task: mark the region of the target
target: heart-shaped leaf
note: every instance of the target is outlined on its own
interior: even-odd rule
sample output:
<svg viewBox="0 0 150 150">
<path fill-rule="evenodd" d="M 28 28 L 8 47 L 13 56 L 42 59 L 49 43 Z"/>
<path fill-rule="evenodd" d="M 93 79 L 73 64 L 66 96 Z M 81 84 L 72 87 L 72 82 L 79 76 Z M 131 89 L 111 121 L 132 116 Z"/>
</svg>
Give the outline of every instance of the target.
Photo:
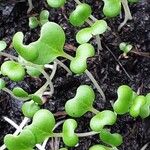
<svg viewBox="0 0 150 150">
<path fill-rule="evenodd" d="M 105 110 L 101 112 L 100 112 L 92 118 L 90 122 L 90 126 L 93 131 L 98 132 L 102 130 L 106 125 L 112 125 L 116 122 L 117 116 L 115 113 L 109 110 Z"/>
<path fill-rule="evenodd" d="M 25 75 L 25 71 L 23 67 L 18 63 L 14 61 L 8 61 L 4 62 L 1 66 L 1 73 L 4 75 L 8 76 L 12 81 L 17 81 L 15 82 L 23 80 Z"/>
<path fill-rule="evenodd" d="M 23 130 L 20 135 L 16 136 L 9 134 L 4 137 L 4 142 L 6 146 L 8 149 L 9 150 L 33 150 L 34 145 L 35 147 L 36 141 L 34 134 L 29 130 Z"/>
<path fill-rule="evenodd" d="M 62 56 L 64 53 L 63 49 L 65 41 L 65 35 L 63 29 L 57 24 L 53 22 L 48 22 L 44 24 L 41 29 L 41 33 L 40 38 L 36 41 L 28 45 L 24 45 L 23 42 L 23 33 L 21 32 L 16 33 L 13 38 L 13 45 L 16 50 L 21 57 L 22 57 L 26 60 L 36 64 L 43 65 L 51 62 L 56 58 L 59 56 Z"/>
<path fill-rule="evenodd" d="M 95 94 L 93 90 L 90 86 L 86 85 L 82 85 L 78 87 L 76 94 L 74 98 L 67 101 L 65 105 L 65 109 L 68 115 L 72 116 L 73 117 L 80 117 L 90 110 L 92 108 L 93 102 L 95 98 Z"/>
<path fill-rule="evenodd" d="M 74 132 L 74 131 L 77 127 L 77 122 L 73 119 L 68 119 L 64 122 L 63 127 L 63 141 L 67 146 L 71 147 L 75 146 L 78 142 L 79 141 L 78 137 Z"/>
</svg>

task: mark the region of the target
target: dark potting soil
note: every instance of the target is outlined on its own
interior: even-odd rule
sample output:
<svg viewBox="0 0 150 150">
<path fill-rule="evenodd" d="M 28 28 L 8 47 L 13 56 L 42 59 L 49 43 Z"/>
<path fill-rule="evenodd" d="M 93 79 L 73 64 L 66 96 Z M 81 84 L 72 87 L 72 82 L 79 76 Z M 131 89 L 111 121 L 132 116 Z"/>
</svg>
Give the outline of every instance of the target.
<svg viewBox="0 0 150 150">
<path fill-rule="evenodd" d="M 130 6 L 131 11 L 133 16 L 133 20 L 129 21 L 126 26 L 125 25 L 119 33 L 117 30 L 118 26 L 124 20 L 118 17 L 107 21 L 112 30 L 107 32 L 102 38 L 103 49 L 100 53 L 100 55 L 96 55 L 94 58 L 90 58 L 88 62 L 88 68 L 95 78 L 105 93 L 107 99 L 106 103 L 102 102 L 100 95 L 94 87 L 96 95 L 95 107 L 100 110 L 108 109 L 112 109 L 110 101 L 116 100 L 117 96 L 116 91 L 118 87 L 123 84 L 126 84 L 130 86 L 136 91 L 140 89 L 140 94 L 147 94 L 150 90 L 150 54 L 150 4 L 149 0 L 142 0 L 138 3 Z M 63 9 L 54 9 L 47 7 L 46 3 L 41 0 L 37 1 L 33 1 L 34 8 L 31 13 L 27 16 L 28 3 L 24 0 L 2 0 L 0 3 L 0 39 L 4 39 L 7 43 L 9 45 L 6 51 L 14 56 L 16 54 L 11 45 L 12 36 L 18 31 L 22 31 L 25 35 L 25 42 L 29 43 L 38 39 L 40 28 L 30 30 L 28 26 L 28 18 L 34 14 L 39 14 L 40 11 L 44 9 L 48 9 L 50 13 L 50 20 L 55 22 L 61 25 L 65 31 L 66 35 L 66 47 L 72 47 L 66 49 L 68 53 L 74 55 L 75 53 L 71 48 L 78 45 L 75 40 L 75 35 L 79 28 L 75 28 L 68 23 L 67 19 L 71 11 L 75 8 L 75 4 L 73 0 L 69 0 Z M 89 79 L 86 75 L 76 76 L 66 76 L 66 72 L 60 66 L 53 81 L 55 89 L 53 97 L 42 107 L 48 109 L 56 114 L 57 121 L 68 118 L 63 114 L 65 101 L 73 97 L 78 86 L 84 84 L 92 85 Z M 113 132 L 117 132 L 123 135 L 124 143 L 119 148 L 119 150 L 140 150 L 144 145 L 150 141 L 150 118 L 143 120 L 139 118 L 135 119 L 131 118 L 128 114 L 124 116 L 119 116 L 116 125 L 111 127 Z M 3 138 L 6 134 L 14 132 L 14 128 L 6 122 L 4 121 L 3 116 L 10 118 L 19 124 L 23 118 L 21 111 L 22 102 L 17 101 L 4 92 L 0 92 L 0 145 L 3 145 Z M 12 82 L 6 78 L 7 83 L 7 87 L 11 89 L 16 86 L 22 87 L 30 93 L 34 93 L 37 89 L 41 87 L 45 81 L 43 78 L 37 79 L 26 76 L 24 81 L 17 83 Z M 118 59 L 121 53 L 118 49 L 118 44 L 123 41 L 129 42 L 135 46 L 134 51 L 138 51 L 139 54 L 130 53 L 128 58 L 120 58 L 119 61 L 122 65 L 122 68 L 118 63 Z M 100 143 L 98 135 L 85 138 L 81 138 L 78 146 L 71 149 L 76 150 L 87 150 L 92 145 Z M 89 125 L 89 121 L 92 116 L 92 113 L 87 113 L 84 117 L 77 119 L 79 128 L 78 126 L 77 132 L 86 132 L 90 131 Z M 100 19 L 103 18 L 102 9 L 102 2 L 97 0 L 86 0 L 85 2 L 89 3 L 92 7 L 94 16 Z M 4 63 L 4 57 L 0 57 L 0 64 Z M 123 71 L 123 67 L 126 70 L 130 77 Z M 49 145 L 51 141 L 49 141 L 47 149 L 51 149 Z M 68 60 L 64 64 L 69 65 Z M 63 146 L 62 140 L 59 146 Z M 94 39 L 92 43 L 96 46 Z M 150 146 L 146 149 L 149 150 Z"/>
</svg>

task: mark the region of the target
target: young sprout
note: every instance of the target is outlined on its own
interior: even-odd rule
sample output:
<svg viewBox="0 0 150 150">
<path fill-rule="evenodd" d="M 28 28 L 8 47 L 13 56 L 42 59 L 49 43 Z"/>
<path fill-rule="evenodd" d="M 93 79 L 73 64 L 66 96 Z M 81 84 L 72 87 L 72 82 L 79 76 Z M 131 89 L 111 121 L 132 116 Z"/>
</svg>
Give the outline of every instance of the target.
<svg viewBox="0 0 150 150">
<path fill-rule="evenodd" d="M 100 112 L 93 117 L 90 122 L 90 126 L 92 130 L 96 132 L 100 132 L 104 127 L 108 125 L 112 125 L 116 122 L 117 116 L 115 113 L 109 110 L 105 110 L 101 112 Z"/>
<path fill-rule="evenodd" d="M 1 72 L 4 76 L 8 76 L 12 81 L 17 81 L 15 82 L 22 81 L 24 79 L 25 73 L 25 69 L 22 67 L 23 66 L 18 63 L 14 61 L 5 61 L 1 66 Z"/>
<path fill-rule="evenodd" d="M 40 14 L 39 18 L 35 17 L 30 17 L 29 20 L 29 27 L 32 29 L 36 28 L 38 25 L 42 26 L 43 25 L 49 21 L 48 19 L 49 17 L 49 12 L 46 10 L 42 10 L 40 13 Z"/>
<path fill-rule="evenodd" d="M 142 105 L 143 107 L 146 102 L 146 98 L 144 96 L 140 95 L 138 96 L 134 99 L 134 100 L 129 112 L 131 116 L 135 118 L 136 117 L 140 115 L 140 112 Z"/>
<path fill-rule="evenodd" d="M 125 53 L 123 54 L 126 54 L 130 52 L 132 50 L 133 46 L 132 45 L 125 42 L 123 42 L 119 44 L 119 49 Z"/>
<path fill-rule="evenodd" d="M 12 92 L 16 97 L 27 98 L 28 97 L 28 93 L 26 91 L 19 87 L 14 87 L 16 88 L 13 88 Z"/>
<path fill-rule="evenodd" d="M 103 12 L 105 16 L 110 18 L 115 17 L 120 14 L 121 10 L 121 0 L 103 0 L 104 3 Z"/>
<path fill-rule="evenodd" d="M 41 72 L 37 69 L 31 66 L 25 66 L 26 70 L 27 73 L 32 77 L 39 77 L 41 74 Z M 39 68 L 44 69 L 44 67 L 43 66 L 39 66 Z"/>
<path fill-rule="evenodd" d="M 63 133 L 62 138 L 63 136 L 63 141 L 66 145 L 70 147 L 74 147 L 78 142 L 79 141 L 78 137 L 74 132 L 74 131 L 77 127 L 77 122 L 73 119 L 68 119 L 64 122 L 63 127 Z"/>
<path fill-rule="evenodd" d="M 91 7 L 87 4 L 84 3 L 77 5 L 76 9 L 70 14 L 69 19 L 70 23 L 74 26 L 79 26 L 83 25 L 88 18 L 91 14 L 92 12 Z"/>
<path fill-rule="evenodd" d="M 87 62 L 86 62 L 88 57 L 91 57 L 95 55 L 95 51 L 93 46 L 90 44 L 86 43 L 81 45 L 77 48 L 76 52 L 76 56 L 71 60 L 70 67 L 71 71 L 77 74 L 80 74 L 84 72 L 87 68 Z"/>
<path fill-rule="evenodd" d="M 67 0 L 47 0 L 47 2 L 50 7 L 57 8 L 64 6 L 64 5 L 66 1 Z"/>
<path fill-rule="evenodd" d="M 93 102 L 95 98 L 95 94 L 93 90 L 90 86 L 86 85 L 82 85 L 78 87 L 75 97 L 67 101 L 65 105 L 65 110 L 67 113 L 69 115 L 73 117 L 80 117 L 92 109 Z"/>
<path fill-rule="evenodd" d="M 25 102 L 22 106 L 22 111 L 24 115 L 25 116 L 29 118 L 32 118 L 37 111 L 41 109 L 40 108 L 37 103 L 36 103 L 33 101 L 28 101 L 30 102 Z"/>
<path fill-rule="evenodd" d="M 7 46 L 6 42 L 4 41 L 0 41 L 0 52 L 4 50 Z"/>
<path fill-rule="evenodd" d="M 130 87 L 126 85 L 123 85 L 119 87 L 117 91 L 118 97 L 118 98 L 115 102 L 113 106 L 114 111 L 118 114 L 124 114 L 130 111 L 129 110 L 129 109 L 133 101 L 133 99 L 134 95 L 135 95 L 133 91 Z"/>
<path fill-rule="evenodd" d="M 121 135 L 117 133 L 111 134 L 113 133 L 111 133 L 106 129 L 102 129 L 99 136 L 100 136 L 100 138 L 102 141 L 103 142 L 106 144 L 107 144 L 113 147 L 117 147 L 121 145 L 123 143 L 123 139 Z"/>
<path fill-rule="evenodd" d="M 40 105 L 44 104 L 43 103 L 42 98 L 39 96 L 34 94 L 30 94 L 29 97 L 35 102 Z"/>
<path fill-rule="evenodd" d="M 145 118 L 149 116 L 150 114 L 150 93 L 148 93 L 145 98 L 146 98 L 146 100 L 145 104 L 141 107 L 140 112 L 140 116 L 143 118 Z"/>
<path fill-rule="evenodd" d="M 85 28 L 80 30 L 76 35 L 76 39 L 79 44 L 87 43 L 92 37 L 97 35 L 102 34 L 105 32 L 106 32 L 107 28 L 107 24 L 106 21 L 102 20 L 97 20 L 91 27 Z"/>
<path fill-rule="evenodd" d="M 37 111 L 33 117 L 32 124 L 25 127 L 21 133 L 17 136 L 9 134 L 5 136 L 4 141 L 4 142 L 6 146 L 9 150 L 33 150 L 33 148 L 37 143 L 41 143 L 42 142 L 53 133 L 53 129 L 55 125 L 55 120 L 53 114 L 49 111 L 45 109 L 40 109 L 42 110 Z"/>
<path fill-rule="evenodd" d="M 52 22 L 48 22 L 44 24 L 41 29 L 41 35 L 39 39 L 35 42 L 31 43 L 28 45 L 24 45 L 23 42 L 23 38 L 24 36 L 22 32 L 18 32 L 14 35 L 13 40 L 13 45 L 16 50 L 20 56 L 24 58 L 26 60 L 31 62 L 35 64 L 43 65 L 52 62 L 56 58 L 59 56 L 65 55 L 63 50 L 65 39 L 65 35 L 63 29 L 57 24 Z"/>
<path fill-rule="evenodd" d="M 89 148 L 89 150 L 114 150 L 112 148 L 104 146 L 102 145 L 99 144 L 95 145 Z"/>
<path fill-rule="evenodd" d="M 0 89 L 1 91 L 4 87 L 5 89 L 6 84 L 4 80 L 1 78 L 0 79 Z"/>
</svg>

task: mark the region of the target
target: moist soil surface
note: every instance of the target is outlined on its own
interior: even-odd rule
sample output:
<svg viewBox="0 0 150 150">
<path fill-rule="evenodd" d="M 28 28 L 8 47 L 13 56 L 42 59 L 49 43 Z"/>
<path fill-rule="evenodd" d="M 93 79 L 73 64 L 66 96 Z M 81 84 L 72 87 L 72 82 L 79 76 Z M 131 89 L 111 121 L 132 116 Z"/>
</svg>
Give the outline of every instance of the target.
<svg viewBox="0 0 150 150">
<path fill-rule="evenodd" d="M 102 38 L 102 43 L 103 49 L 98 56 L 97 52 L 95 57 L 88 59 L 88 69 L 93 75 L 105 93 L 107 101 L 103 102 L 100 95 L 94 87 L 89 79 L 86 75 L 74 76 L 76 75 L 69 76 L 64 69 L 59 66 L 53 82 L 55 90 L 53 97 L 45 97 L 49 100 L 43 107 L 53 112 L 55 115 L 58 121 L 68 118 L 64 112 L 64 104 L 68 99 L 73 97 L 78 86 L 84 84 L 92 85 L 96 94 L 96 99 L 94 106 L 99 110 L 112 109 L 110 102 L 116 101 L 117 97 L 116 91 L 119 85 L 126 84 L 130 86 L 135 90 L 143 94 L 150 92 L 150 10 L 150 5 L 149 0 L 141 0 L 139 3 L 130 5 L 131 12 L 133 16 L 133 20 L 129 21 L 121 30 L 119 33 L 117 29 L 119 25 L 123 20 L 122 16 L 114 19 L 106 19 L 109 25 L 112 30 L 107 32 Z M 79 29 L 72 26 L 67 20 L 70 13 L 75 7 L 75 3 L 73 0 L 69 0 L 63 8 L 59 9 L 53 9 L 48 7 L 45 2 L 41 0 L 37 1 L 33 1 L 34 8 L 28 15 L 27 13 L 28 5 L 27 0 L 8 0 L 2 0 L 0 3 L 0 39 L 4 39 L 8 45 L 6 52 L 16 56 L 15 50 L 14 52 L 11 44 L 14 33 L 21 30 L 25 35 L 25 43 L 29 43 L 38 39 L 40 31 L 40 27 L 33 30 L 30 29 L 28 25 L 28 17 L 39 14 L 40 11 L 44 9 L 48 9 L 50 13 L 50 17 L 49 20 L 57 23 L 62 26 L 66 34 L 66 43 L 65 47 L 67 52 L 72 55 L 75 55 L 74 48 L 78 46 L 75 39 L 75 35 Z M 123 116 L 119 116 L 116 125 L 111 127 L 112 132 L 117 132 L 123 135 L 124 142 L 119 148 L 119 150 L 139 150 L 150 141 L 150 118 L 143 120 L 139 118 L 135 119 L 131 118 L 128 114 Z M 23 118 L 21 110 L 22 102 L 16 100 L 4 92 L 0 92 L 0 145 L 2 145 L 4 136 L 9 133 L 12 133 L 16 130 L 4 120 L 3 116 L 10 118 L 19 124 Z M 11 89 L 16 86 L 20 86 L 30 93 L 33 93 L 43 85 L 45 81 L 42 75 L 39 79 L 26 76 L 24 81 L 17 83 L 11 82 L 8 78 L 4 77 L 7 82 L 7 87 Z M 80 139 L 79 145 L 71 149 L 76 150 L 87 150 L 92 145 L 100 143 L 98 135 Z M 79 128 L 78 126 L 77 133 L 87 132 L 90 131 L 89 122 L 92 115 L 91 113 L 87 113 L 84 117 L 77 119 Z M 128 55 L 128 58 L 121 57 L 121 53 L 118 49 L 118 44 L 123 41 L 130 42 L 134 47 L 133 51 L 136 51 L 136 54 L 132 52 Z M 93 0 L 86 0 L 86 2 L 92 6 L 94 16 L 99 19 L 103 18 L 102 9 L 103 5 L 101 1 Z M 53 146 L 54 140 L 48 142 L 47 149 L 54 149 Z M 57 138 L 57 144 L 59 143 L 61 148 L 63 146 L 63 142 Z M 0 65 L 7 59 L 3 57 L 0 57 Z M 94 39 L 90 42 L 94 44 L 96 50 L 96 42 Z M 69 65 L 69 61 L 64 61 L 65 65 Z M 83 27 L 88 25 L 86 23 Z M 149 150 L 150 146 L 146 148 Z"/>
</svg>

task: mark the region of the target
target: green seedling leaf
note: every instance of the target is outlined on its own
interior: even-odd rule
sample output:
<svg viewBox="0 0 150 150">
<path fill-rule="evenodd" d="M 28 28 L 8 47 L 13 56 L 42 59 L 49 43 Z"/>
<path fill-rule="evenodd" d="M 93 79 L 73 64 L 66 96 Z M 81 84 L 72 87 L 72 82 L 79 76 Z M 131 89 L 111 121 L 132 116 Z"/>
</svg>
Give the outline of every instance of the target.
<svg viewBox="0 0 150 150">
<path fill-rule="evenodd" d="M 129 110 L 129 109 L 131 105 L 133 102 L 134 93 L 132 89 L 128 86 L 127 85 L 123 85 L 119 87 L 117 91 L 118 97 L 118 98 L 115 102 L 113 106 L 114 111 L 118 114 L 124 114 L 130 111 Z"/>
<path fill-rule="evenodd" d="M 26 91 L 19 87 L 15 87 L 12 91 L 15 96 L 18 97 L 24 98 L 28 97 L 28 93 Z"/>
<path fill-rule="evenodd" d="M 64 5 L 66 1 L 67 0 L 47 0 L 47 2 L 50 7 L 57 8 L 64 6 Z"/>
<path fill-rule="evenodd" d="M 39 22 L 37 18 L 35 17 L 30 17 L 29 20 L 29 27 L 32 29 L 36 28 L 39 24 Z"/>
<path fill-rule="evenodd" d="M 67 101 L 65 105 L 65 110 L 67 113 L 69 115 L 73 117 L 80 117 L 90 110 L 92 108 L 93 102 L 95 98 L 95 94 L 93 90 L 90 86 L 86 85 L 82 85 L 78 87 L 75 97 Z"/>
<path fill-rule="evenodd" d="M 36 141 L 35 136 L 33 134 L 30 130 L 24 130 L 19 134 L 21 135 L 16 136 L 9 134 L 4 137 L 4 142 L 6 146 L 8 149 L 9 150 L 33 150 L 34 145 L 35 147 Z"/>
<path fill-rule="evenodd" d="M 74 147 L 78 142 L 79 141 L 78 137 L 74 132 L 74 131 L 77 127 L 77 122 L 73 119 L 68 119 L 64 122 L 63 127 L 63 141 L 66 145 L 70 147 Z"/>
<path fill-rule="evenodd" d="M 19 81 L 22 81 L 23 80 L 25 75 L 25 71 L 23 67 L 18 63 L 14 61 L 8 61 L 4 62 L 1 66 L 1 73 L 4 75 L 9 77 L 12 81 L 17 81 L 15 82 Z"/>
<path fill-rule="evenodd" d="M 146 100 L 145 104 L 141 107 L 140 111 L 140 115 L 143 119 L 149 116 L 150 114 L 150 93 L 148 93 L 145 98 L 146 98 Z"/>
<path fill-rule="evenodd" d="M 115 133 L 113 134 L 108 131 L 109 130 L 103 129 L 100 133 L 100 138 L 104 143 L 109 145 L 113 147 L 117 147 L 121 145 L 123 143 L 123 139 L 121 135 L 117 133 Z"/>
<path fill-rule="evenodd" d="M 132 3 L 136 3 L 140 1 L 138 0 L 128 0 L 128 2 Z"/>
<path fill-rule="evenodd" d="M 37 69 L 31 66 L 25 66 L 27 70 L 27 72 L 30 76 L 35 77 L 39 77 L 41 74 L 41 72 Z M 39 66 L 40 70 L 41 69 L 45 68 L 43 66 Z"/>
<path fill-rule="evenodd" d="M 101 112 L 100 112 L 92 118 L 90 122 L 90 126 L 93 131 L 98 132 L 102 130 L 106 125 L 112 125 L 116 122 L 117 116 L 115 113 L 109 110 L 105 110 Z"/>
<path fill-rule="evenodd" d="M 96 145 L 95 145 L 89 148 L 89 150 L 111 150 L 113 149 L 108 147 L 98 144 Z"/>
<path fill-rule="evenodd" d="M 83 44 L 88 42 L 92 37 L 92 36 L 91 32 L 92 34 L 91 28 L 83 28 L 85 29 L 81 29 L 76 35 L 76 40 L 79 44 Z"/>
<path fill-rule="evenodd" d="M 22 106 L 22 111 L 24 115 L 25 116 L 29 118 L 32 118 L 37 111 L 41 109 L 40 108 L 37 103 L 33 102 L 34 101 L 28 101 L 30 102 L 25 102 Z"/>
<path fill-rule="evenodd" d="M 125 53 L 126 55 L 128 53 L 132 50 L 133 46 L 125 42 L 122 42 L 121 44 L 120 42 L 119 49 Z"/>
<path fill-rule="evenodd" d="M 32 100 L 40 105 L 44 104 L 43 103 L 42 99 L 37 95 L 32 94 L 28 96 L 32 99 Z"/>
<path fill-rule="evenodd" d="M 40 20 L 40 24 L 41 26 L 50 21 L 48 20 L 49 16 L 49 12 L 46 10 L 42 10 L 40 14 L 40 18 L 39 16 Z"/>
<path fill-rule="evenodd" d="M 33 119 L 32 124 L 26 127 L 25 129 L 27 129 L 31 131 L 34 135 L 36 140 L 36 143 L 40 143 L 42 142 L 53 133 L 54 132 L 52 132 L 55 125 L 55 120 L 53 114 L 49 111 L 45 109 L 40 109 L 42 110 L 37 111 L 34 116 Z"/>
<path fill-rule="evenodd" d="M 5 89 L 6 84 L 4 80 L 1 78 L 0 79 L 0 89 L 1 91 L 4 87 Z"/>
<path fill-rule="evenodd" d="M 83 44 L 88 42 L 92 37 L 97 35 L 102 34 L 107 30 L 107 25 L 106 21 L 102 20 L 97 20 L 91 27 L 85 28 L 80 30 L 76 35 L 76 39 L 79 44 Z"/>
<path fill-rule="evenodd" d="M 84 24 L 84 23 L 88 18 L 91 14 L 92 12 L 90 5 L 83 3 L 81 4 L 79 4 L 74 11 L 70 14 L 69 19 L 70 23 L 74 26 L 80 26 Z"/>
<path fill-rule="evenodd" d="M 4 41 L 0 41 L 0 51 L 3 51 L 7 46 L 6 42 Z"/>
<path fill-rule="evenodd" d="M 145 105 L 146 101 L 146 98 L 144 96 L 140 95 L 138 96 L 134 99 L 134 100 L 129 112 L 132 117 L 136 117 L 140 115 L 141 107 Z"/>
<path fill-rule="evenodd" d="M 41 33 L 40 37 L 37 41 L 33 42 L 28 45 L 24 45 L 23 43 L 23 39 L 24 37 L 22 32 L 18 32 L 14 35 L 13 40 L 13 45 L 16 50 L 21 57 L 22 57 L 26 60 L 31 62 L 35 64 L 43 65 L 51 62 L 56 58 L 59 56 L 60 56 L 64 55 L 63 46 L 64 48 L 65 39 L 65 35 L 63 29 L 57 24 L 53 22 L 48 22 L 44 24 L 41 29 Z"/>
<path fill-rule="evenodd" d="M 81 45 L 77 48 L 76 52 L 76 56 L 71 60 L 70 67 L 71 71 L 77 74 L 80 74 L 84 72 L 87 68 L 87 58 L 90 57 L 94 56 L 95 55 L 95 51 L 93 46 L 91 44 L 87 43 Z"/>
<path fill-rule="evenodd" d="M 121 0 L 103 0 L 104 3 L 103 12 L 105 16 L 110 18 L 115 17 L 120 14 L 121 10 Z"/>
<path fill-rule="evenodd" d="M 108 28 L 107 24 L 105 20 L 97 20 L 91 27 L 92 35 L 96 35 L 103 34 L 105 31 L 106 33 L 107 28 Z"/>
</svg>

